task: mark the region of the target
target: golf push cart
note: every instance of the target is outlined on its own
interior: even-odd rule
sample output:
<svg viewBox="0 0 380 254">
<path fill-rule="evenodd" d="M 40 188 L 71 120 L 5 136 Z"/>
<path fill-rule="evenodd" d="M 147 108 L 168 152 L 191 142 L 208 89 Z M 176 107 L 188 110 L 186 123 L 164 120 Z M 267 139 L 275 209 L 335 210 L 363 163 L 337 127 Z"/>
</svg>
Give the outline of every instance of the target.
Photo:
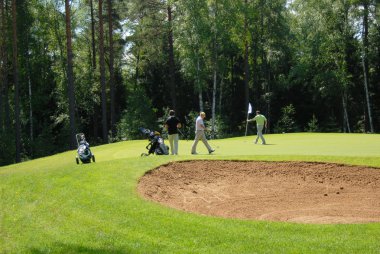
<svg viewBox="0 0 380 254">
<path fill-rule="evenodd" d="M 155 131 L 152 131 L 148 129 L 143 128 L 139 128 L 140 132 L 145 136 L 148 137 L 149 143 L 146 147 L 148 151 L 148 153 L 142 153 L 141 156 L 149 156 L 150 154 L 163 155 L 168 155 L 169 153 L 169 148 L 168 146 L 164 144 L 164 140 L 159 132 Z"/>
<path fill-rule="evenodd" d="M 76 162 L 78 165 L 80 161 L 85 164 L 86 163 L 91 163 L 91 159 L 94 163 L 95 161 L 95 157 L 92 153 L 89 147 L 89 143 L 86 141 L 85 136 L 83 133 L 79 133 L 77 134 L 76 135 L 76 139 L 78 148 L 77 151 Z"/>
</svg>

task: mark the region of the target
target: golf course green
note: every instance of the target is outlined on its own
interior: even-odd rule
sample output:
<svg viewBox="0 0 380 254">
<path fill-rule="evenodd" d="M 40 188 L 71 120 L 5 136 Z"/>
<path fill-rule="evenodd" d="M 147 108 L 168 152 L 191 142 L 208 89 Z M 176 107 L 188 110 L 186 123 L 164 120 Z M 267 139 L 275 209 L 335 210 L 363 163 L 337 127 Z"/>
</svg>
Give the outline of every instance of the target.
<svg viewBox="0 0 380 254">
<path fill-rule="evenodd" d="M 380 168 L 380 134 L 347 134 L 293 133 L 291 134 L 271 134 L 265 135 L 268 145 L 253 144 L 254 136 L 215 140 L 210 140 L 210 144 L 216 151 L 210 156 L 202 143 L 198 145 L 198 155 L 190 155 L 192 141 L 180 140 L 178 156 L 156 156 L 140 157 L 141 153 L 146 152 L 147 140 L 127 141 L 94 147 L 90 148 L 96 157 L 96 163 L 77 165 L 75 161 L 76 150 L 0 168 L 0 253 L 258 253 L 380 253 L 380 223 L 324 225 L 230 219 L 199 215 L 170 208 L 144 199 L 137 192 L 138 179 L 147 171 L 171 161 L 184 160 L 249 160 L 272 161 L 313 161 L 343 163 L 353 165 L 363 165 Z"/>
</svg>

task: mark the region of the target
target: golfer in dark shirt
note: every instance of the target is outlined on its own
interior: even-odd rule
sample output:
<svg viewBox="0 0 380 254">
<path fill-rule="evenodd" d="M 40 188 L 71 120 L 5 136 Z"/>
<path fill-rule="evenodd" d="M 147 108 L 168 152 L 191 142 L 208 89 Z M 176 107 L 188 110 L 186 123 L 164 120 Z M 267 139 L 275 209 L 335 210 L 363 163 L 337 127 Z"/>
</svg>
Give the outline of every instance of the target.
<svg viewBox="0 0 380 254">
<path fill-rule="evenodd" d="M 178 132 L 178 128 L 181 128 L 181 124 L 179 120 L 175 115 L 175 111 L 174 110 L 170 110 L 169 113 L 169 117 L 166 122 L 165 125 L 168 131 L 168 137 L 170 146 L 171 154 L 174 155 L 178 155 L 178 143 L 179 137 Z"/>
</svg>

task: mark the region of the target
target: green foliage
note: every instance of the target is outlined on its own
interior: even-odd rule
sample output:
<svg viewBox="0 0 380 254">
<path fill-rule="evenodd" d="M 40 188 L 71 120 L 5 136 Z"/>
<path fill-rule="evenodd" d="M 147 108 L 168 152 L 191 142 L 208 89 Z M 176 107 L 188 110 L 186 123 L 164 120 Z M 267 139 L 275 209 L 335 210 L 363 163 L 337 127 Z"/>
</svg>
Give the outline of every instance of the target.
<svg viewBox="0 0 380 254">
<path fill-rule="evenodd" d="M 186 116 L 185 117 L 185 122 L 183 127 L 181 131 L 182 131 L 183 135 L 189 140 L 194 139 L 195 135 L 195 124 L 196 120 L 199 115 L 199 112 L 192 111 Z"/>
<path fill-rule="evenodd" d="M 338 125 L 336 117 L 333 115 L 329 117 L 326 122 L 323 126 L 323 127 L 322 131 L 325 132 L 332 132 L 330 133 L 337 132 L 341 132 L 341 131 Z"/>
<path fill-rule="evenodd" d="M 0 130 L 0 166 L 7 165 L 13 163 L 14 163 L 15 157 L 15 146 L 13 136 L 13 131 L 8 133 L 2 132 Z"/>
<path fill-rule="evenodd" d="M 55 153 L 57 152 L 61 152 L 65 150 L 64 148 L 67 148 L 69 144 L 65 145 L 61 144 L 67 140 L 65 136 L 60 136 L 66 131 L 62 130 L 61 135 L 56 135 L 53 131 L 51 127 L 49 128 L 44 128 L 42 132 L 34 139 L 32 150 L 33 150 L 33 157 L 37 158 L 49 155 L 50 154 L 54 151 Z M 69 135 L 69 131 L 67 129 L 67 135 Z M 58 149 L 58 147 L 61 147 L 61 150 Z"/>
<path fill-rule="evenodd" d="M 275 133 L 288 133 L 295 132 L 297 129 L 295 118 L 296 112 L 294 107 L 291 103 L 290 105 L 286 106 L 281 109 L 282 113 L 282 115 L 277 123 L 275 127 Z"/>
<path fill-rule="evenodd" d="M 308 122 L 306 131 L 309 132 L 317 132 L 319 131 L 318 120 L 315 115 L 314 113 L 312 119 Z"/>
<path fill-rule="evenodd" d="M 122 115 L 120 120 L 116 128 L 117 130 L 116 139 L 121 140 L 138 139 L 142 137 L 139 131 L 139 127 L 155 130 L 158 128 L 155 113 L 157 110 L 153 108 L 151 101 L 146 95 L 145 91 L 140 87 L 130 93 L 128 99 L 127 104 L 127 108 Z"/>
<path fill-rule="evenodd" d="M 215 119 L 214 126 L 214 130 L 211 129 L 212 123 L 212 119 L 209 119 L 205 121 L 206 128 L 208 126 L 209 131 L 206 134 L 207 138 L 210 139 L 219 139 L 229 137 L 229 134 L 227 133 L 228 127 L 225 123 L 223 119 L 223 118 L 218 115 L 217 115 Z"/>
<path fill-rule="evenodd" d="M 167 107 L 166 107 L 162 109 L 163 114 L 164 113 L 162 117 L 159 117 L 157 121 L 158 125 L 158 130 L 166 139 L 167 137 L 167 131 L 165 127 L 165 124 L 167 120 L 169 117 L 169 110 L 171 110 Z"/>
<path fill-rule="evenodd" d="M 368 128 L 368 113 L 363 117 L 363 110 L 366 100 L 363 88 L 363 74 L 362 59 L 364 42 L 363 32 L 364 4 L 368 2 L 368 38 L 367 49 L 369 93 L 376 132 L 380 127 L 380 86 L 376 84 L 380 77 L 379 39 L 380 35 L 378 5 L 376 1 L 282 0 L 263 1 L 223 0 L 178 0 L 174 1 L 142 0 L 119 1 L 113 1 L 114 66 L 116 75 L 116 97 L 111 101 L 110 90 L 106 90 L 108 123 L 109 129 L 111 104 L 116 109 L 114 122 L 118 122 L 118 134 L 112 141 L 125 139 L 138 138 L 137 128 L 141 126 L 161 129 L 165 114 L 159 120 L 158 127 L 155 118 L 162 115 L 157 109 L 168 107 L 170 100 L 169 50 L 168 35 L 172 32 L 174 44 L 174 76 L 177 100 L 176 110 L 182 113 L 197 110 L 201 104 L 207 112 L 211 107 L 215 91 L 216 97 L 216 133 L 210 134 L 217 138 L 242 135 L 246 129 L 244 122 L 246 109 L 242 99 L 246 95 L 258 107 L 269 111 L 267 116 L 275 132 L 293 132 L 297 130 L 339 132 L 344 129 L 342 98 L 347 98 L 348 122 L 352 123 L 354 132 L 366 132 Z M 65 14 L 64 1 L 20 0 L 17 4 L 18 49 L 21 117 L 25 157 L 33 158 L 66 149 L 70 136 L 67 132 L 68 115 Z M 93 140 L 98 140 L 102 133 L 100 101 L 98 19 L 97 1 L 92 1 L 95 9 L 95 56 L 92 47 L 90 1 L 70 1 L 74 62 L 76 118 L 77 129 L 84 132 Z M 2 99 L 0 110 L 2 116 L 10 115 L 10 122 L 14 122 L 12 47 L 12 15 L 9 1 L 2 1 L 6 6 L 0 14 L 0 49 L 0 95 Z M 106 82 L 109 89 L 109 40 L 107 2 L 104 2 L 105 62 Z M 186 117 L 191 118 L 182 131 L 192 140 L 195 119 L 198 113 L 190 113 Z M 291 103 L 297 110 L 297 116 L 291 119 L 282 112 L 282 107 Z M 29 125 L 32 121 L 34 125 L 34 141 L 30 143 Z M 325 112 L 318 116 L 318 123 L 310 118 L 310 112 Z M 2 154 L 6 161 L 13 162 L 14 155 L 10 152 Z M 137 87 L 142 86 L 145 92 L 133 91 L 132 84 Z M 212 91 L 214 70 L 216 74 L 216 90 Z M 173 10 L 170 25 L 168 17 L 168 6 Z M 29 119 L 29 109 L 33 109 L 33 120 Z M 248 91 L 244 90 L 246 78 L 248 82 Z M 33 94 L 29 99 L 29 83 Z M 42 145 L 52 139 L 48 145 Z"/>
<path fill-rule="evenodd" d="M 365 133 L 365 116 L 361 116 L 361 117 L 357 122 L 354 127 L 354 132 L 359 133 Z"/>
</svg>

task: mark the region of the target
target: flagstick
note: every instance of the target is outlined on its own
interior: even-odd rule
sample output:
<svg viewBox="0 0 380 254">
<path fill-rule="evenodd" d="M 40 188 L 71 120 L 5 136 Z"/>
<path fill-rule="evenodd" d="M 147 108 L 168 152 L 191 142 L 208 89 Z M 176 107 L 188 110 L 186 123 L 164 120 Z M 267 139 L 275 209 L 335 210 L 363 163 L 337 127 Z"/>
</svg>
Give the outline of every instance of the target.
<svg viewBox="0 0 380 254">
<path fill-rule="evenodd" d="M 248 121 L 249 114 L 252 112 L 252 107 L 250 103 L 248 105 L 247 116 L 246 127 L 245 136 L 247 136 Z"/>
<path fill-rule="evenodd" d="M 248 120 L 249 114 L 250 113 L 247 113 L 247 117 L 246 126 L 245 136 L 247 136 Z"/>
</svg>

